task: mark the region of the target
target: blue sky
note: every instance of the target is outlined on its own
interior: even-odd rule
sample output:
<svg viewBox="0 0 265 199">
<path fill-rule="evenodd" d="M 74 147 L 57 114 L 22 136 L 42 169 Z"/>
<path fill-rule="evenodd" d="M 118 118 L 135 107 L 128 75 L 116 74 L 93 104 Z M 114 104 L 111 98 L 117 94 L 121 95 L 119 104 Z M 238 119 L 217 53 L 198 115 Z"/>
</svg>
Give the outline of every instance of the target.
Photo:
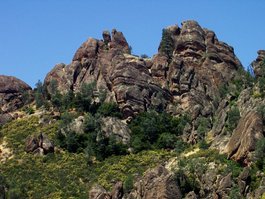
<svg viewBox="0 0 265 199">
<path fill-rule="evenodd" d="M 132 47 L 134 54 L 146 54 L 150 56 L 156 53 L 161 37 L 162 28 L 175 24 L 179 24 L 185 20 L 192 19 L 198 21 L 201 26 L 215 31 L 218 39 L 223 41 L 234 47 L 236 54 L 244 66 L 248 66 L 257 56 L 256 52 L 260 49 L 265 49 L 265 0 L 199 0 L 182 1 L 176 0 L 100 0 L 95 1 L 81 0 L 8 0 L 0 2 L 0 74 L 11 75 L 16 76 L 34 87 L 35 83 L 39 80 L 43 81 L 46 75 L 53 67 L 56 63 L 70 63 L 73 56 L 78 47 L 89 37 L 100 38 L 103 30 L 111 30 L 115 28 L 123 32 L 127 40 Z"/>
</svg>

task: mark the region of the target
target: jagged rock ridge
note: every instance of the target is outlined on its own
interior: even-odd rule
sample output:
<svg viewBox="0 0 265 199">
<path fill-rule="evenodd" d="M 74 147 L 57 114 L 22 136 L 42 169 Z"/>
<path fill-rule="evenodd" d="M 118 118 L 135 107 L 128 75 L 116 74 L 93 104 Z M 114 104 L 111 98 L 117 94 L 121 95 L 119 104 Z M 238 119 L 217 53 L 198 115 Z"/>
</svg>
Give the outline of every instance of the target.
<svg viewBox="0 0 265 199">
<path fill-rule="evenodd" d="M 151 59 L 145 59 L 130 55 L 129 46 L 122 33 L 114 29 L 111 34 L 107 31 L 103 31 L 103 40 L 99 40 L 90 38 L 78 49 L 74 56 L 72 63 L 68 65 L 62 64 L 56 65 L 53 70 L 49 73 L 45 79 L 45 84 L 49 92 L 52 79 L 56 81 L 61 92 L 66 92 L 71 89 L 76 92 L 83 83 L 97 82 L 97 89 L 103 89 L 107 91 L 107 99 L 118 103 L 123 113 L 125 118 L 132 116 L 151 107 L 160 107 L 176 113 L 183 111 L 189 111 L 194 113 L 193 118 L 199 115 L 211 115 L 213 111 L 213 106 L 211 102 L 216 94 L 216 90 L 220 84 L 225 83 L 233 78 L 238 68 L 242 67 L 240 63 L 233 52 L 233 48 L 218 40 L 214 32 L 201 28 L 197 22 L 193 21 L 187 21 L 182 23 L 182 29 L 176 25 L 166 28 L 172 38 L 174 49 L 170 63 L 167 57 L 160 48 L 158 54 Z M 178 107 L 172 109 L 171 103 L 179 103 Z"/>
</svg>

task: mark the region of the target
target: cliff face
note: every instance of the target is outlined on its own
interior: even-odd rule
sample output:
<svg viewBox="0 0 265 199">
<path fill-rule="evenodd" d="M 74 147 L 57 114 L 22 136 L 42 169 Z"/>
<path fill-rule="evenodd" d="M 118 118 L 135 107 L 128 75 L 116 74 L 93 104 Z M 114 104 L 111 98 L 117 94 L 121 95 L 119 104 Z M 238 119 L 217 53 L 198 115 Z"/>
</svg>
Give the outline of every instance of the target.
<svg viewBox="0 0 265 199">
<path fill-rule="evenodd" d="M 232 47 L 218 40 L 214 32 L 203 28 L 196 21 L 186 21 L 182 23 L 182 28 L 176 25 L 168 27 L 163 30 L 162 40 L 159 46 L 158 53 L 151 58 L 143 58 L 131 55 L 128 44 L 122 33 L 114 29 L 111 34 L 104 30 L 102 40 L 89 38 L 76 52 L 72 61 L 69 65 L 61 64 L 56 65 L 52 71 L 46 76 L 44 84 L 48 91 L 51 92 L 51 81 L 57 82 L 59 91 L 65 93 L 72 89 L 76 93 L 84 83 L 89 83 L 96 82 L 96 86 L 99 91 L 104 90 L 107 94 L 107 101 L 113 101 L 117 103 L 122 111 L 124 118 L 133 117 L 138 113 L 151 109 L 157 109 L 164 110 L 176 116 L 185 113 L 189 115 L 191 119 L 191 124 L 184 135 L 184 139 L 190 143 L 196 143 L 198 138 L 197 128 L 198 118 L 203 117 L 213 121 L 213 117 L 218 105 L 220 96 L 219 91 L 220 87 L 229 83 L 238 75 L 238 71 L 242 69 L 242 65 L 235 55 Z M 212 128 L 213 124 L 211 121 L 208 128 Z"/>
<path fill-rule="evenodd" d="M 103 40 L 99 40 L 90 38 L 78 49 L 74 56 L 72 63 L 68 65 L 59 64 L 49 73 L 45 79 L 45 84 L 49 91 L 49 86 L 54 79 L 58 84 L 58 89 L 62 92 L 66 92 L 71 89 L 76 92 L 83 83 L 97 82 L 97 89 L 104 89 L 107 93 L 108 100 L 116 101 L 124 113 L 124 117 L 132 116 L 151 107 L 159 106 L 172 112 L 177 112 L 186 111 L 193 112 L 193 119 L 200 115 L 211 115 L 214 108 L 211 102 L 216 97 L 218 88 L 221 84 L 225 84 L 229 81 L 234 78 L 237 70 L 242 67 L 239 61 L 233 52 L 233 48 L 218 40 L 214 32 L 204 29 L 195 21 L 187 21 L 182 23 L 182 28 L 175 26 L 168 27 L 165 30 L 170 38 L 169 43 L 173 48 L 170 55 L 165 54 L 160 46 L 158 54 L 154 55 L 152 59 L 146 59 L 131 55 L 129 52 L 129 45 L 121 32 L 113 30 L 111 35 L 108 31 L 103 32 Z M 171 103 L 180 105 L 177 107 L 172 108 Z"/>
</svg>

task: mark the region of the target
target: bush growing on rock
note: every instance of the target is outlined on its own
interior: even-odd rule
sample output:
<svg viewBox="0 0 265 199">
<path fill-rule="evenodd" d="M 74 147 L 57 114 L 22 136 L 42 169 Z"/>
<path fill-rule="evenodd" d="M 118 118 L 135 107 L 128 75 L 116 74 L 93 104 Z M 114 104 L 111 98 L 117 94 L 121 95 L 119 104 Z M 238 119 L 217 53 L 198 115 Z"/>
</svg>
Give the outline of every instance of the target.
<svg viewBox="0 0 265 199">
<path fill-rule="evenodd" d="M 210 118 L 200 117 L 199 117 L 197 121 L 197 126 L 198 124 L 197 131 L 199 139 L 203 139 L 205 135 L 210 128 L 211 127 L 211 123 L 209 119 Z"/>
<path fill-rule="evenodd" d="M 226 125 L 228 132 L 232 132 L 236 127 L 240 118 L 240 113 L 238 107 L 234 106 L 232 106 L 230 110 L 227 114 L 228 114 L 227 123 Z"/>
</svg>

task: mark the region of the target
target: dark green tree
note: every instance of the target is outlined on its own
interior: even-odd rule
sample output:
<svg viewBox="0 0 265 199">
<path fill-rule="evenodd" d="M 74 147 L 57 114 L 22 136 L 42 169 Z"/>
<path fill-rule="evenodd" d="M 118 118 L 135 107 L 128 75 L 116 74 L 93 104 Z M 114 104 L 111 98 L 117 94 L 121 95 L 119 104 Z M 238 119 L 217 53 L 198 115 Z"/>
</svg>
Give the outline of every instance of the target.
<svg viewBox="0 0 265 199">
<path fill-rule="evenodd" d="M 119 107 L 117 103 L 112 102 L 108 103 L 106 102 L 102 104 L 101 104 L 97 111 L 98 114 L 105 117 L 109 116 L 121 118 L 122 115 L 120 111 Z"/>
<path fill-rule="evenodd" d="M 167 148 L 174 148 L 174 143 L 169 140 L 171 138 L 174 140 L 177 136 L 181 135 L 186 124 L 187 124 L 188 120 L 186 116 L 181 116 L 183 117 L 176 118 L 165 112 L 161 113 L 157 113 L 156 111 L 150 111 L 144 112 L 139 114 L 129 125 L 132 132 L 131 142 L 131 146 L 133 147 L 135 152 L 138 152 L 142 150 L 153 148 L 163 148 L 164 146 Z M 168 145 L 172 144 L 172 146 Z"/>
<path fill-rule="evenodd" d="M 227 114 L 227 122 L 226 127 L 229 132 L 232 132 L 236 127 L 240 118 L 240 112 L 238 108 L 239 107 L 234 106 L 233 105 Z"/>
<path fill-rule="evenodd" d="M 36 104 L 37 109 L 38 108 L 44 105 L 45 98 L 44 97 L 44 88 L 42 83 L 39 79 L 38 81 L 35 86 L 36 86 L 36 87 L 34 91 L 34 96 Z"/>
<path fill-rule="evenodd" d="M 96 84 L 94 81 L 93 83 L 87 84 L 83 84 L 81 87 L 80 92 L 77 93 L 74 102 L 74 106 L 80 111 L 91 112 L 95 113 L 98 107 L 98 104 L 92 103 L 93 98 L 95 97 L 94 94 L 96 88 Z"/>
<path fill-rule="evenodd" d="M 265 138 L 260 139 L 258 142 L 257 141 L 255 152 L 256 164 L 258 167 L 258 168 L 262 169 L 265 165 Z"/>
<path fill-rule="evenodd" d="M 162 38 L 159 48 L 160 52 L 164 53 L 164 55 L 166 55 L 168 59 L 168 62 L 170 62 L 172 58 L 174 49 L 174 42 L 169 31 L 170 30 L 164 29 L 162 31 Z"/>
</svg>

